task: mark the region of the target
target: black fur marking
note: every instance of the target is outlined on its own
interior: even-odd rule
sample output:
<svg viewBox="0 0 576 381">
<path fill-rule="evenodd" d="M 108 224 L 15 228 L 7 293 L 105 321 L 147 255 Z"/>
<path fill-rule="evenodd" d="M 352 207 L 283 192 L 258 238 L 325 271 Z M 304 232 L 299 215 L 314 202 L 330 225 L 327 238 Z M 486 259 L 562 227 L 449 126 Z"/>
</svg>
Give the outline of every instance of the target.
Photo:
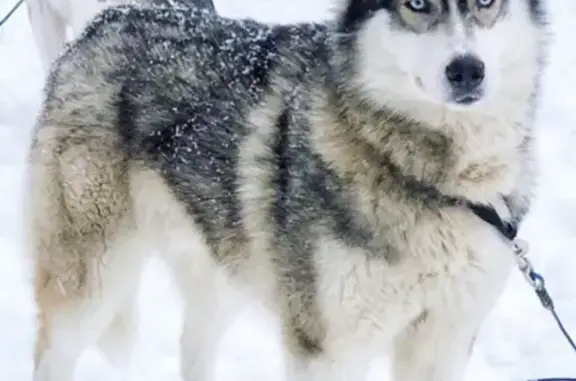
<svg viewBox="0 0 576 381">
<path fill-rule="evenodd" d="M 278 119 L 276 124 L 277 134 L 277 140 L 274 149 L 274 156 L 277 168 L 276 177 L 274 181 L 275 195 L 275 205 L 273 211 L 274 218 L 278 226 L 285 226 L 287 222 L 287 210 L 282 206 L 286 203 L 286 199 L 289 189 L 288 190 L 289 182 L 288 184 L 289 175 L 288 168 L 290 164 L 289 162 L 290 158 L 287 154 L 288 138 L 288 125 L 289 111 L 287 107 Z"/>
<path fill-rule="evenodd" d="M 380 9 L 385 9 L 391 11 L 395 8 L 396 0 L 349 0 L 347 7 L 340 17 L 338 25 L 338 31 L 342 33 L 349 33 L 357 31 L 362 25 L 366 21 L 373 15 L 373 13 Z"/>
<path fill-rule="evenodd" d="M 286 302 L 291 315 L 288 334 L 292 335 L 299 350 L 306 355 L 316 355 L 322 352 L 321 340 L 316 328 L 309 325 L 311 321 L 315 321 L 314 317 L 318 316 L 315 295 L 316 295 L 317 273 L 312 259 L 313 245 L 313 225 L 309 215 L 304 215 L 298 212 L 307 199 L 299 193 L 305 189 L 300 186 L 302 182 L 298 175 L 300 172 L 297 161 L 299 156 L 294 155 L 292 138 L 289 134 L 289 126 L 294 123 L 293 117 L 287 107 L 279 116 L 276 123 L 276 136 L 273 148 L 274 155 L 275 175 L 273 180 L 275 196 L 275 200 L 271 211 L 271 216 L 276 225 L 277 232 L 275 246 L 281 249 L 275 261 L 283 279 L 280 283 L 285 290 L 281 295 L 288 295 Z"/>
<path fill-rule="evenodd" d="M 295 338 L 300 350 L 304 352 L 307 355 L 311 356 L 315 356 L 320 355 L 323 351 L 321 340 L 316 339 L 312 337 L 300 328 L 299 329 L 297 324 L 293 324 L 294 328 L 293 334 Z"/>
<path fill-rule="evenodd" d="M 133 141 L 134 137 L 136 134 L 135 116 L 136 110 L 135 105 L 131 101 L 128 92 L 129 91 L 128 86 L 123 85 L 118 96 L 116 108 L 118 111 L 118 117 L 117 125 L 119 126 L 118 130 L 126 146 L 129 146 L 129 142 Z"/>
<path fill-rule="evenodd" d="M 156 162 L 164 178 L 174 192 L 175 196 L 185 205 L 198 226 L 205 234 L 207 242 L 216 252 L 219 243 L 234 234 L 238 234 L 238 227 L 241 223 L 240 202 L 236 191 L 237 175 L 238 138 L 236 134 L 240 127 L 233 124 L 227 128 L 222 125 L 215 125 L 210 121 L 227 106 L 222 105 L 217 109 L 208 104 L 195 102 L 193 106 L 188 106 L 189 120 L 185 123 L 175 123 L 158 131 L 143 141 L 140 149 L 145 148 L 148 152 L 149 158 Z"/>
<path fill-rule="evenodd" d="M 362 226 L 353 217 L 342 180 L 328 168 L 319 155 L 312 152 L 307 139 L 309 128 L 306 121 L 286 110 L 278 117 L 276 142 L 274 147 L 276 171 L 276 176 L 274 180 L 275 202 L 272 214 L 280 235 L 284 237 L 292 249 L 306 246 L 301 237 L 311 237 L 318 228 L 332 234 L 334 238 L 351 247 L 366 247 L 374 238 L 373 232 Z M 288 124 L 299 126 L 300 132 L 288 129 Z M 299 231 L 303 234 L 293 233 Z"/>
<path fill-rule="evenodd" d="M 528 1 L 528 2 L 530 10 L 533 20 L 534 21 L 541 24 L 545 22 L 546 20 L 545 0 L 525 0 Z"/>
<path fill-rule="evenodd" d="M 457 0 L 457 6 L 459 11 L 462 15 L 466 15 L 469 12 L 470 8 L 469 10 L 468 0 Z M 443 8 L 449 12 L 450 9 L 446 3 L 445 1 L 445 8 Z"/>
</svg>

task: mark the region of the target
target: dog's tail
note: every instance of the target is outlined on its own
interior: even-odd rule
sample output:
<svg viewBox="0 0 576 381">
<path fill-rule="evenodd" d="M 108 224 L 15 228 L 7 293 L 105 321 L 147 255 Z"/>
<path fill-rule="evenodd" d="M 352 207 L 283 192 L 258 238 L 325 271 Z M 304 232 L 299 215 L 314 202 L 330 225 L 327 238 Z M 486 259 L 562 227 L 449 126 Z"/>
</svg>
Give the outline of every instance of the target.
<svg viewBox="0 0 576 381">
<path fill-rule="evenodd" d="M 85 246 L 95 245 L 104 238 L 111 224 L 118 223 L 126 208 L 127 197 L 126 156 L 122 149 L 122 138 L 118 128 L 117 101 L 119 91 L 114 82 L 99 76 L 106 74 L 101 68 L 114 58 L 92 54 L 80 41 L 75 47 L 78 51 L 66 54 L 55 63 L 46 84 L 44 102 L 33 133 L 28 162 L 29 188 L 28 203 L 30 241 L 37 246 L 32 248 L 36 262 L 53 272 L 61 284 L 69 294 L 80 288 L 89 262 L 95 258 L 94 246 L 89 249 Z M 86 240 L 95 240 L 90 245 Z"/>
<path fill-rule="evenodd" d="M 61 365 L 44 359 L 59 351 L 68 351 L 69 343 L 75 343 L 74 351 L 79 351 L 85 340 L 84 333 L 98 335 L 109 326 L 110 335 L 103 334 L 106 347 L 110 338 L 119 336 L 117 327 L 128 327 L 124 323 L 132 310 L 125 307 L 120 317 L 115 311 L 130 304 L 134 286 L 146 253 L 136 253 L 136 230 L 130 193 L 130 160 L 126 142 L 126 129 L 118 112 L 123 83 L 114 75 L 121 64 L 122 54 L 113 54 L 108 50 L 117 30 L 113 25 L 103 29 L 92 25 L 55 63 L 46 83 L 44 101 L 32 138 L 27 167 L 27 238 L 35 272 L 35 295 L 39 316 L 35 366 L 38 372 L 42 361 L 46 364 L 41 371 L 50 373 L 48 380 L 66 379 Z M 77 325 L 84 327 L 79 337 L 71 337 Z"/>
</svg>

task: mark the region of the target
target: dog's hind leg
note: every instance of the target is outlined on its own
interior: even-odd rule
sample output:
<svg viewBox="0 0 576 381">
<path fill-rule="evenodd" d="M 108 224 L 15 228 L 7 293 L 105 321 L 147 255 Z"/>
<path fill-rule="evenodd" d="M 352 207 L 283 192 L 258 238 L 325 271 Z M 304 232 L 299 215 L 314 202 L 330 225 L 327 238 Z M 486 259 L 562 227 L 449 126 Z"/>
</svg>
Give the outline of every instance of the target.
<svg viewBox="0 0 576 381">
<path fill-rule="evenodd" d="M 184 301 L 185 306 L 182 332 L 180 342 L 180 373 L 183 381 L 215 381 L 216 357 L 219 343 L 242 303 L 242 293 L 233 291 L 228 283 L 223 269 L 219 268 L 208 252 L 199 242 L 195 243 L 189 238 L 194 237 L 196 233 L 191 231 L 186 242 L 190 243 L 191 252 L 178 254 L 170 256 L 169 263 Z"/>
<path fill-rule="evenodd" d="M 137 309 L 135 296 L 136 290 L 129 293 L 127 298 L 122 302 L 115 316 L 103 333 L 98 342 L 98 347 L 118 373 L 122 381 L 128 380 L 129 376 L 131 357 L 134 341 L 138 326 L 138 317 L 136 313 Z M 137 282 L 133 284 L 136 286 Z"/>
<path fill-rule="evenodd" d="M 182 381 L 213 381 L 216 351 L 221 337 L 225 332 L 242 302 L 242 293 L 234 290 L 229 284 L 224 265 L 218 262 L 207 243 L 202 231 L 183 203 L 174 196 L 174 190 L 167 185 L 160 174 L 151 169 L 143 169 L 133 173 L 131 184 L 133 191 L 137 219 L 146 236 L 155 240 L 172 274 L 184 302 L 184 318 L 180 344 L 181 356 L 180 372 Z M 230 242 L 233 248 L 236 242 Z"/>
<path fill-rule="evenodd" d="M 186 300 L 183 329 L 181 337 L 180 349 L 181 365 L 180 369 L 182 381 L 215 381 L 216 356 L 220 339 L 225 332 L 232 319 L 234 310 L 227 303 L 223 303 L 218 293 L 216 284 L 207 285 L 195 289 L 195 295 L 190 297 L 191 289 L 183 290 Z"/>
</svg>

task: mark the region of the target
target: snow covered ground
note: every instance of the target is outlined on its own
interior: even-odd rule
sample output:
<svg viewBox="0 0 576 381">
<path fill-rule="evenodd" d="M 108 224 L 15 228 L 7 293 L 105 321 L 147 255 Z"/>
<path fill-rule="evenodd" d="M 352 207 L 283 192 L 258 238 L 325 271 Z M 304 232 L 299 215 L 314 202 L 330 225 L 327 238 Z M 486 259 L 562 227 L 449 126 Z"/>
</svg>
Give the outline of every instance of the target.
<svg viewBox="0 0 576 381">
<path fill-rule="evenodd" d="M 29 265 L 25 259 L 21 237 L 21 218 L 23 163 L 30 130 L 39 104 L 42 75 L 24 6 L 12 18 L 0 31 L 0 381 L 31 381 L 31 366 L 35 311 L 31 295 Z M 547 278 L 550 291 L 555 298 L 558 310 L 571 330 L 576 333 L 576 286 L 572 273 L 576 268 L 576 151 L 576 58 L 570 23 L 576 13 L 576 2 L 572 0 L 549 0 L 552 4 L 556 35 L 551 64 L 545 83 L 544 107 L 539 117 L 539 126 L 542 179 L 537 205 L 520 233 L 531 241 L 533 262 Z M 576 361 L 557 331 L 554 323 L 518 274 L 513 272 L 505 292 L 483 328 L 475 350 L 468 380 L 512 381 L 547 376 L 576 376 Z M 178 381 L 177 341 L 181 321 L 179 299 L 161 263 L 153 260 L 147 267 L 140 295 L 141 327 L 133 363 L 132 379 L 140 381 Z M 258 381 L 278 379 L 281 362 L 274 324 L 259 311 L 251 310 L 242 315 L 231 329 L 222 344 L 218 379 L 223 381 L 242 380 Z M 314 20 L 324 17 L 331 4 L 330 0 L 216 0 L 219 11 L 231 16 L 249 16 L 268 21 Z M 94 351 L 82 357 L 77 380 L 114 380 L 114 374 L 103 359 Z M 383 362 L 376 362 L 370 380 L 383 380 Z M 12 6 L 13 0 L 0 0 L 0 17 Z"/>
</svg>

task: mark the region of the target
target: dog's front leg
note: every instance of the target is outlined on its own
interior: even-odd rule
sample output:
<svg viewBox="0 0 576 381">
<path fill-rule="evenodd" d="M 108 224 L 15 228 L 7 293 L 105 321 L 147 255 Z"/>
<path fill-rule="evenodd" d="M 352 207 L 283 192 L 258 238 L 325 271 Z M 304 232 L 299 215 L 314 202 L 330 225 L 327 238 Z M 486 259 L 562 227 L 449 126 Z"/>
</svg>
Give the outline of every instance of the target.
<svg viewBox="0 0 576 381">
<path fill-rule="evenodd" d="M 412 323 L 395 339 L 394 367 L 395 381 L 463 381 L 464 379 L 475 335 L 479 327 L 479 319 L 468 320 L 463 314 L 447 315 L 447 311 L 435 312 L 427 311 Z"/>
</svg>

